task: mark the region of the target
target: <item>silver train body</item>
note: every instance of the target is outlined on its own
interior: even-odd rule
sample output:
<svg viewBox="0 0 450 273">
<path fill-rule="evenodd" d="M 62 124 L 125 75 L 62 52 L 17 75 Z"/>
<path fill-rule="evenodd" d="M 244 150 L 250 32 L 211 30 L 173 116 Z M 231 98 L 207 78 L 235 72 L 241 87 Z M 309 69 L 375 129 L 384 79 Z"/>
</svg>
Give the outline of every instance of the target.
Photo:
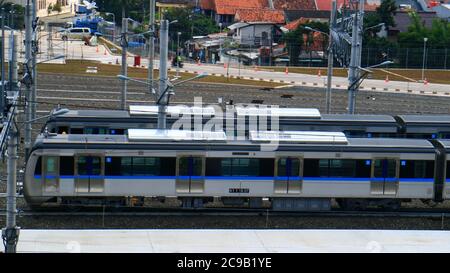
<svg viewBox="0 0 450 273">
<path fill-rule="evenodd" d="M 24 194 L 28 203 L 33 206 L 75 204 L 83 205 L 108 204 L 134 205 L 133 200 L 141 200 L 145 197 L 178 197 L 184 207 L 199 207 L 212 198 L 221 198 L 225 204 L 245 204 L 251 207 L 260 207 L 263 200 L 269 199 L 274 210 L 326 210 L 330 208 L 331 200 L 336 199 L 344 208 L 363 209 L 370 205 L 397 209 L 402 201 L 417 199 L 440 201 L 450 198 L 450 181 L 447 177 L 450 159 L 450 141 L 433 141 L 409 139 L 375 139 L 347 138 L 344 142 L 282 141 L 274 149 L 267 149 L 267 143 L 258 139 L 241 141 L 203 140 L 172 140 L 165 138 L 154 140 L 131 139 L 125 135 L 116 136 L 106 135 L 65 135 L 49 136 L 39 135 L 26 165 Z"/>
<path fill-rule="evenodd" d="M 320 114 L 317 109 L 308 109 L 305 116 L 305 109 L 295 108 L 280 108 L 281 110 L 277 118 L 278 122 L 275 130 L 290 131 L 318 131 L 343 132 L 349 137 L 367 138 L 378 137 L 421 138 L 428 139 L 450 139 L 450 115 L 401 115 L 397 116 L 379 115 Z M 63 115 L 51 117 L 47 122 L 45 126 L 49 132 L 55 133 L 80 134 L 114 134 L 121 135 L 127 133 L 127 129 L 136 128 L 156 129 L 157 119 L 157 111 L 149 106 L 131 106 L 139 109 L 143 107 L 144 111 L 139 111 L 132 108 L 128 111 L 116 110 L 72 110 Z M 252 111 L 242 107 L 234 107 L 231 115 L 224 115 L 219 119 L 223 122 L 221 126 L 225 129 L 230 128 L 248 135 L 249 130 L 273 130 L 273 119 L 263 111 Z M 198 115 L 192 111 L 192 107 L 177 107 L 170 114 L 167 120 L 169 128 L 184 116 L 190 119 L 190 129 L 196 129 L 194 122 Z M 214 118 L 216 113 L 212 110 L 205 113 L 200 117 L 200 123 L 204 126 Z M 315 110 L 315 114 L 311 115 L 310 112 Z"/>
</svg>

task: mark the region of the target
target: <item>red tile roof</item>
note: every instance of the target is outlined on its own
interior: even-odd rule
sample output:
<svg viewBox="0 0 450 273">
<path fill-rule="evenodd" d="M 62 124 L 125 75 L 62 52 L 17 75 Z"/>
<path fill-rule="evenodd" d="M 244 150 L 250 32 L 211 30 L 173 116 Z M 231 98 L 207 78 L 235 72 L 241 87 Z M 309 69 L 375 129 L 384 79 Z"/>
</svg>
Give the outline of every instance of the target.
<svg viewBox="0 0 450 273">
<path fill-rule="evenodd" d="M 235 15 L 236 11 L 239 9 L 263 9 L 268 8 L 268 1 L 266 0 L 215 0 L 215 10 L 217 14 L 224 14 Z"/>
<path fill-rule="evenodd" d="M 273 0 L 274 6 L 275 9 L 286 10 L 315 10 L 316 8 L 315 1 L 313 0 Z M 321 0 L 316 0 L 319 1 Z"/>
<path fill-rule="evenodd" d="M 284 12 L 280 10 L 262 9 L 264 10 L 244 9 L 240 9 L 236 11 L 235 20 L 235 21 L 244 22 L 269 22 L 277 24 L 283 24 L 285 23 L 285 19 Z"/>
<path fill-rule="evenodd" d="M 283 27 L 291 31 L 296 30 L 300 24 L 304 24 L 304 23 L 308 22 L 308 20 L 304 18 L 300 18 L 298 19 L 293 21 L 289 23 L 284 26 Z"/>
<path fill-rule="evenodd" d="M 331 10 L 331 4 L 332 0 L 316 0 L 317 8 L 317 10 Z M 375 11 L 375 10 L 379 5 L 381 2 L 381 0 L 366 0 L 365 8 L 365 11 Z M 337 8 L 339 9 L 344 5 L 344 1 L 346 0 L 336 0 L 337 4 Z"/>
<path fill-rule="evenodd" d="M 215 0 L 200 0 L 200 5 L 201 9 L 206 10 L 214 10 L 215 8 Z"/>
</svg>

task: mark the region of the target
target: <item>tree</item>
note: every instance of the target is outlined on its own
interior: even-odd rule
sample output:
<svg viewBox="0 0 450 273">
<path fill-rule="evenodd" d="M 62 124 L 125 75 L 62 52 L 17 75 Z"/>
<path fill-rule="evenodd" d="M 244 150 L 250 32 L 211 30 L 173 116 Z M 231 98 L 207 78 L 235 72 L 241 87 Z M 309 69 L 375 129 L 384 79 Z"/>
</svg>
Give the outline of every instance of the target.
<svg viewBox="0 0 450 273">
<path fill-rule="evenodd" d="M 377 33 L 383 28 L 380 26 L 375 28 L 371 28 L 371 27 L 384 23 L 384 27 L 387 32 L 391 27 L 396 26 L 394 17 L 396 12 L 396 5 L 394 0 L 383 0 L 380 6 L 376 8 L 376 13 L 370 13 L 364 17 L 364 29 L 369 29 L 366 31 L 364 31 L 364 41 L 370 43 L 370 39 L 377 39 Z M 378 44 L 381 41 L 377 41 Z"/>
<path fill-rule="evenodd" d="M 148 16 L 144 13 L 148 14 L 149 6 L 149 1 L 135 0 L 97 0 L 96 2 L 98 9 L 98 11 L 103 12 L 109 12 L 115 14 L 116 23 L 121 25 L 122 19 L 122 10 L 125 9 L 125 16 L 129 17 L 137 21 L 142 22 L 145 16 L 147 16 L 146 20 L 148 21 Z"/>
<path fill-rule="evenodd" d="M 433 20 L 431 28 L 426 27 L 417 13 L 411 11 L 410 16 L 411 20 L 411 24 L 408 28 L 407 32 L 400 33 L 398 39 L 398 43 L 403 47 L 407 47 L 420 48 L 423 44 L 424 38 L 428 38 L 427 43 L 429 47 L 434 48 L 448 48 L 450 44 L 450 23 L 446 21 L 439 19 L 435 19 Z"/>
<path fill-rule="evenodd" d="M 180 44 L 182 44 L 186 41 L 190 39 L 194 36 L 202 36 L 210 34 L 219 32 L 219 28 L 216 26 L 214 21 L 208 17 L 202 14 L 194 13 L 191 9 L 175 8 L 169 8 L 164 15 L 164 19 L 171 21 L 177 20 L 177 22 L 170 25 L 169 37 L 173 41 L 177 41 L 177 33 L 181 31 L 180 40 Z"/>
<path fill-rule="evenodd" d="M 5 10 L 6 18 L 8 19 L 11 14 L 11 9 L 13 12 L 14 20 L 14 24 L 11 28 L 18 29 L 23 29 L 24 27 L 24 19 L 25 9 L 24 7 L 20 5 L 16 5 L 10 2 L 2 0 L 0 0 L 0 8 L 4 8 Z M 5 21 L 8 25 L 9 20 Z"/>
<path fill-rule="evenodd" d="M 62 10 L 62 7 L 60 2 L 58 0 L 53 7 L 53 9 L 51 10 L 58 12 L 59 14 Z"/>
<path fill-rule="evenodd" d="M 286 45 L 286 49 L 289 55 L 290 59 L 290 65 L 295 66 L 299 65 L 299 58 L 303 47 L 308 46 L 314 43 L 315 36 L 313 35 L 314 31 L 311 31 L 305 28 L 307 26 L 325 33 L 329 33 L 329 24 L 325 23 L 314 21 L 301 24 L 294 30 L 288 32 L 283 35 L 282 40 Z M 325 50 L 327 48 L 328 40 L 328 36 L 321 35 L 321 37 L 325 37 L 321 40 L 322 42 L 322 46 Z M 305 33 L 307 35 L 307 39 L 305 41 L 304 37 Z"/>
</svg>

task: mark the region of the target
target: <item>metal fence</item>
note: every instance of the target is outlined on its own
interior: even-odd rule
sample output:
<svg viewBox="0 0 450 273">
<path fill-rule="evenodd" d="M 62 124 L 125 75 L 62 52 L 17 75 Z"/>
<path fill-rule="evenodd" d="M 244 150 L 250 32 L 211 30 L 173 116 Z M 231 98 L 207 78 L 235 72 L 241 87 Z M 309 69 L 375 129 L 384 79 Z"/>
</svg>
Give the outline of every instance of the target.
<svg viewBox="0 0 450 273">
<path fill-rule="evenodd" d="M 375 65 L 385 60 L 391 60 L 395 63 L 389 66 L 406 69 L 411 68 L 415 69 L 424 67 L 428 69 L 450 69 L 450 48 L 440 49 L 435 49 L 429 48 L 424 50 L 423 48 L 389 48 L 385 49 L 381 48 L 363 48 L 362 57 L 361 61 L 363 66 L 368 66 Z"/>
</svg>

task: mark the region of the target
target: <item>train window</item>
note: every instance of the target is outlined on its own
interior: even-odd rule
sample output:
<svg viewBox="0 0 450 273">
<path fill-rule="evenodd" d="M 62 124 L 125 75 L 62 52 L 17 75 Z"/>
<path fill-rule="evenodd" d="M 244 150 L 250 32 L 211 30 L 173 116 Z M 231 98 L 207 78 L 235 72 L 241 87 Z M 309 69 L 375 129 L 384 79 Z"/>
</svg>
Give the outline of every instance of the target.
<svg viewBox="0 0 450 273">
<path fill-rule="evenodd" d="M 172 157 L 163 157 L 161 158 L 160 159 L 160 175 L 163 176 L 171 176 L 175 175 L 176 165 L 176 158 Z"/>
<path fill-rule="evenodd" d="M 201 176 L 202 174 L 202 160 L 204 160 L 200 157 L 181 157 L 179 160 L 179 175 L 184 176 Z"/>
<path fill-rule="evenodd" d="M 57 165 L 56 167 L 57 159 L 56 157 L 46 157 L 46 169 L 47 173 L 55 173 L 57 170 Z"/>
<path fill-rule="evenodd" d="M 221 164 L 222 166 L 222 176 L 259 176 L 259 168 L 258 159 L 246 158 L 227 158 L 222 160 Z"/>
<path fill-rule="evenodd" d="M 374 160 L 374 172 L 373 177 L 378 178 L 393 178 L 397 176 L 396 172 L 397 162 L 395 159 L 378 159 Z"/>
<path fill-rule="evenodd" d="M 305 159 L 304 162 L 304 176 L 307 177 L 318 177 L 319 175 L 319 160 L 317 159 Z"/>
<path fill-rule="evenodd" d="M 122 157 L 121 160 L 120 170 L 120 174 L 123 176 L 129 176 L 133 175 L 132 161 L 132 157 Z"/>
<path fill-rule="evenodd" d="M 136 157 L 135 157 L 133 159 L 133 175 L 159 175 L 160 163 L 160 162 L 159 158 Z"/>
<path fill-rule="evenodd" d="M 137 157 L 105 157 L 105 175 L 114 176 L 147 176 L 154 175 L 171 176 L 175 175 L 176 158 L 167 158 Z"/>
<path fill-rule="evenodd" d="M 368 178 L 372 175 L 370 175 L 371 171 L 371 160 L 355 160 L 356 164 L 355 173 L 355 177 L 360 178 Z"/>
<path fill-rule="evenodd" d="M 304 159 L 304 176 L 307 177 L 359 177 L 363 178 L 366 177 L 370 177 L 370 172 L 371 166 L 367 164 L 366 160 L 339 159 Z"/>
<path fill-rule="evenodd" d="M 64 157 L 60 157 L 60 175 L 73 175 L 74 173 L 74 159 L 73 157 L 63 156 Z"/>
<path fill-rule="evenodd" d="M 79 156 L 77 159 L 77 165 L 78 175 L 100 175 L 101 173 L 101 159 L 100 157 L 90 156 Z"/>
<path fill-rule="evenodd" d="M 108 134 L 108 130 L 107 128 L 95 127 L 86 127 L 84 130 L 84 134 Z"/>
<path fill-rule="evenodd" d="M 125 129 L 110 129 L 110 133 L 112 134 L 119 135 L 124 135 L 125 133 Z"/>
<path fill-rule="evenodd" d="M 42 157 L 38 157 L 34 173 L 36 175 L 41 175 L 42 173 Z"/>
<path fill-rule="evenodd" d="M 83 128 L 70 128 L 70 134 L 83 134 Z"/>
<path fill-rule="evenodd" d="M 319 162 L 319 176 L 324 177 L 355 177 L 355 161 L 353 160 L 326 159 L 321 159 Z"/>
<path fill-rule="evenodd" d="M 69 132 L 69 128 L 66 126 L 60 126 L 62 127 L 58 127 L 58 129 L 57 133 L 60 134 L 67 134 Z"/>
<path fill-rule="evenodd" d="M 274 159 L 270 158 L 259 159 L 255 158 L 208 158 L 206 162 L 206 175 L 209 176 L 263 176 L 274 177 Z"/>
<path fill-rule="evenodd" d="M 425 161 L 425 160 L 421 161 L 413 160 L 402 160 L 402 163 L 400 169 L 400 178 L 433 178 L 434 176 L 434 161 L 430 160 Z"/>
<path fill-rule="evenodd" d="M 206 161 L 206 176 L 221 176 L 221 158 L 207 158 Z"/>
<path fill-rule="evenodd" d="M 297 158 L 280 158 L 278 161 L 278 167 L 277 165 L 278 171 L 278 176 L 299 176 L 300 169 L 300 160 Z"/>
<path fill-rule="evenodd" d="M 274 168 L 275 160 L 271 158 L 265 158 L 263 159 L 259 159 L 259 176 L 269 177 L 273 177 L 274 175 Z"/>
<path fill-rule="evenodd" d="M 110 176 L 117 176 L 121 175 L 121 158 L 119 157 L 106 157 L 105 160 L 105 175 Z"/>
</svg>

